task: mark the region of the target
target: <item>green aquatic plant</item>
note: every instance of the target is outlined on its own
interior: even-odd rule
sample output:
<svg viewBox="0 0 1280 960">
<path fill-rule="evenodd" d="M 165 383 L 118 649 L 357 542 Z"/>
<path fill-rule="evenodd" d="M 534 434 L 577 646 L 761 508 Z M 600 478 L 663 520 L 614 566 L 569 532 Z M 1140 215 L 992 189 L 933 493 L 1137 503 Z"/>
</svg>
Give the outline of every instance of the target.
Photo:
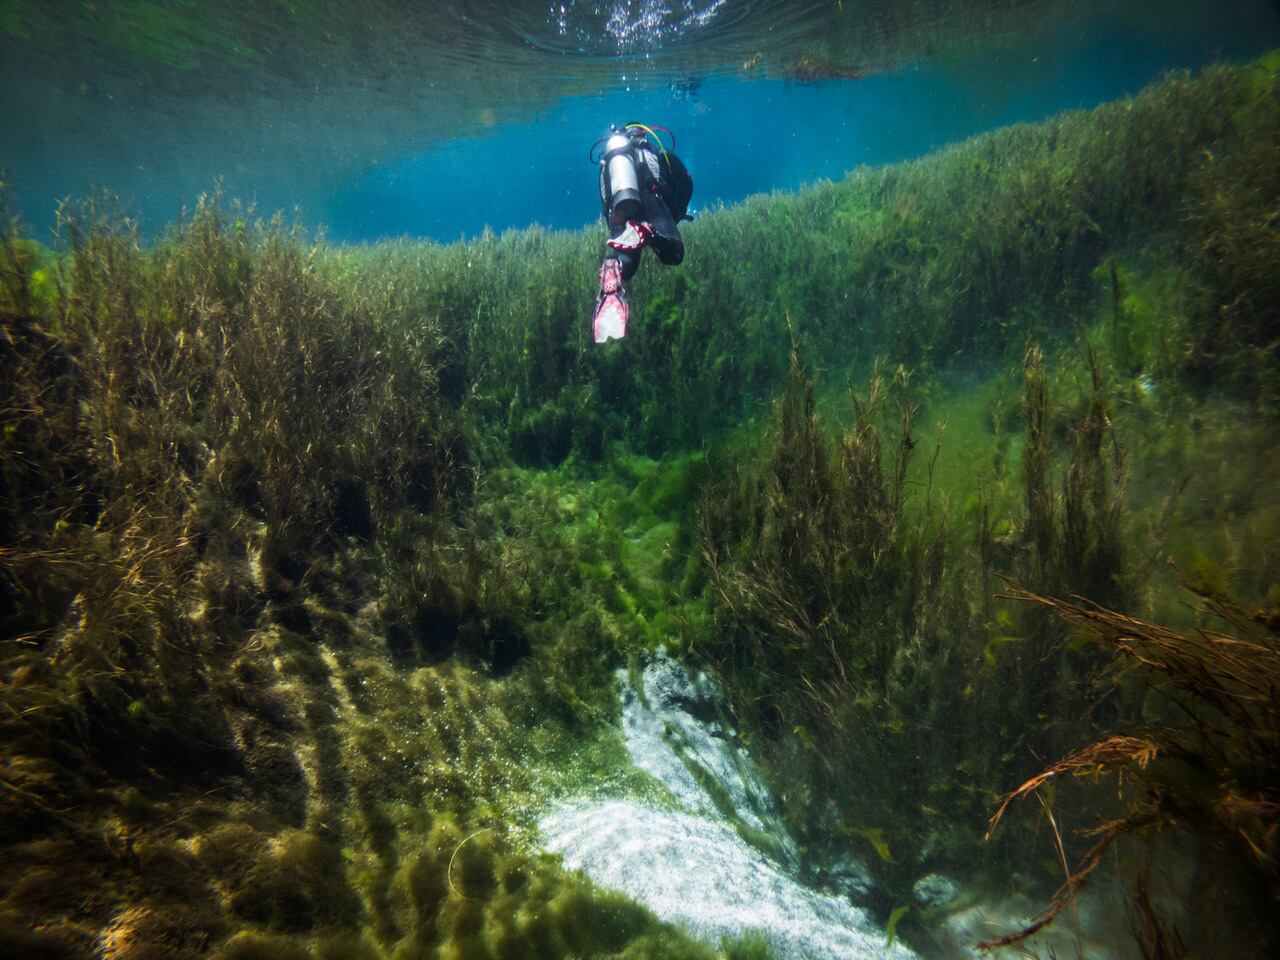
<svg viewBox="0 0 1280 960">
<path fill-rule="evenodd" d="M 332 841 L 299 832 L 289 832 L 280 837 L 278 850 L 258 855 L 252 865 L 231 893 L 230 910 L 237 918 L 277 931 L 299 932 L 319 927 L 349 929 L 356 926 L 362 914 L 362 904 L 347 881 L 345 864 L 338 848 Z"/>
<path fill-rule="evenodd" d="M 369 937 L 347 933 L 320 939 L 313 952 L 316 960 L 381 960 L 383 954 Z"/>
<path fill-rule="evenodd" d="M 6 762 L 0 774 L 0 839 L 17 880 L 0 891 L 10 941 L 30 950 L 85 952 L 109 930 L 146 950 L 411 957 L 710 957 L 714 952 L 531 852 L 530 810 L 591 783 L 646 796 L 617 736 L 614 673 L 639 651 L 665 646 L 720 674 L 734 722 L 777 786 L 782 809 L 815 871 L 858 853 L 881 885 L 883 917 L 934 869 L 1042 886 L 1086 850 L 1067 829 L 1050 868 L 1022 862 L 1035 826 L 1011 821 L 981 853 L 978 827 L 998 791 L 1135 717 L 1146 688 L 1100 653 L 1108 641 L 1083 630 L 1064 638 L 1053 617 L 993 596 L 1004 574 L 1050 597 L 1078 592 L 1120 609 L 1185 616 L 1157 561 L 1201 551 L 1197 585 L 1212 594 L 1235 577 L 1249 596 L 1266 596 L 1279 513 L 1256 489 L 1278 455 L 1268 415 L 1273 66 L 1166 78 L 1130 101 L 977 138 L 928 158 L 709 213 L 690 226 L 687 265 L 641 277 L 629 339 L 600 351 L 585 334 L 600 235 L 527 230 L 460 243 L 336 248 L 210 195 L 152 244 L 108 197 L 63 206 L 55 249 L 38 247 L 9 221 L 0 252 L 0 404 L 6 412 L 0 457 L 0 670 Z M 1214 787 L 1152 735 L 1158 753 L 1133 783 L 1223 800 L 1212 813 L 1238 846 L 1270 853 L 1265 764 L 1225 748 Z M 912 910 L 893 929 L 914 943 L 935 918 Z M 71 874 L 104 894 L 88 899 L 57 879 Z M 721 947 L 759 954 L 763 937 Z"/>
<path fill-rule="evenodd" d="M 474 750 L 480 723 L 501 726 L 501 711 L 487 714 L 459 677 L 436 716 L 466 732 L 463 744 L 439 722 L 398 738 L 339 725 L 339 711 L 386 708 L 360 670 L 390 653 L 386 641 L 353 624 L 352 614 L 389 581 L 434 584 L 409 610 L 431 642 L 429 659 L 457 653 L 507 672 L 528 650 L 520 610 L 531 601 L 515 568 L 526 561 L 515 541 L 497 564 L 489 541 L 467 532 L 459 513 L 475 484 L 457 423 L 440 396 L 432 326 L 377 324 L 354 303 L 346 307 L 310 266 L 316 250 L 280 224 L 250 224 L 212 196 L 153 249 L 143 249 L 130 223 L 104 199 L 62 211 L 64 249 L 54 261 L 32 257 L 15 232 L 5 239 L 7 295 L 5 408 L 14 410 L 3 459 L 5 588 L 16 602 L 5 609 L 5 733 L 15 757 L 4 780 L 6 820 L 23 838 L 58 830 L 80 837 L 104 811 L 89 803 L 70 819 L 58 807 L 88 790 L 87 777 L 162 778 L 142 791 L 122 790 L 121 810 L 135 845 L 172 817 L 173 796 L 223 778 L 244 780 L 262 818 L 253 829 L 239 820 L 208 830 L 196 872 L 222 888 L 228 915 L 199 920 L 216 942 L 230 919 L 278 932 L 356 926 L 367 911 L 383 936 L 396 930 L 387 907 L 397 860 L 389 840 L 401 826 L 384 805 L 407 787 L 406 772 L 366 761 L 352 749 L 390 742 L 451 799 L 438 810 L 494 798 L 501 769 L 493 754 Z M 343 855 L 347 803 L 373 852 Z M 56 301 L 31 294 L 37 261 L 58 272 Z M 393 640 L 402 609 L 388 589 L 378 616 Z M 413 551 L 414 538 L 432 543 L 435 553 Z"/>
<path fill-rule="evenodd" d="M 740 937 L 732 940 L 726 938 L 721 947 L 722 955 L 731 960 L 770 960 L 774 955 L 768 936 L 759 931 L 748 931 Z"/>
<path fill-rule="evenodd" d="M 892 388 L 874 382 L 865 400 L 857 396 L 842 437 L 825 424 L 840 413 L 833 403 L 820 412 L 815 389 L 796 365 L 761 450 L 737 451 L 720 464 L 699 518 L 717 632 L 697 650 L 716 664 L 739 718 L 780 784 L 804 783 L 811 792 L 788 788 L 792 822 L 822 821 L 822 828 L 800 832 L 817 849 L 855 848 L 890 891 L 903 898 L 926 863 L 961 862 L 974 872 L 981 834 L 955 825 L 980 816 L 1001 778 L 1065 744 L 1073 730 L 1135 711 L 1130 689 L 1105 691 L 1106 659 L 1089 643 L 1064 644 L 1052 621 L 973 593 L 975 579 L 999 590 L 998 572 L 1128 598 L 1133 583 L 1151 573 L 1129 556 L 1138 529 L 1127 493 L 1131 465 L 1121 438 L 1127 423 L 1115 404 L 1104 362 L 1085 342 L 1079 353 L 1050 359 L 1033 346 L 1025 358 L 1023 422 L 1018 424 L 1002 391 L 985 384 L 960 406 L 927 379 L 898 373 Z M 919 427 L 918 404 L 932 404 L 980 423 Z M 947 496 L 973 482 L 989 484 L 987 499 L 975 497 L 958 520 Z M 994 875 L 1007 870 L 1022 841 L 1010 838 L 986 855 Z M 920 843 L 921 819 L 945 821 L 949 837 Z M 953 432 L 982 446 L 955 459 L 945 445 Z M 932 456 L 912 461 L 925 436 L 932 438 Z M 1021 474 L 1001 461 L 1020 448 Z M 1167 479 L 1161 496 L 1176 497 L 1177 479 Z M 876 564 L 880 577 L 852 579 Z"/>
<path fill-rule="evenodd" d="M 280 960 L 311 960 L 312 956 L 311 952 L 301 945 L 282 937 L 273 937 L 250 934 L 242 934 L 229 941 L 217 954 L 219 960 L 267 960 L 267 958 L 280 958 Z"/>
<path fill-rule="evenodd" d="M 688 225 L 688 265 L 676 271 L 642 268 L 634 327 L 624 349 L 598 350 L 585 334 L 599 235 L 530 230 L 448 245 L 400 243 L 325 252 L 316 265 L 352 297 L 389 316 L 432 318 L 439 332 L 437 359 L 446 396 L 457 401 L 469 387 L 471 413 L 506 430 L 505 441 L 526 464 L 553 465 L 575 456 L 599 461 L 612 440 L 626 439 L 634 450 L 656 457 L 677 447 L 694 450 L 762 410 L 786 377 L 790 315 L 798 319 L 794 336 L 811 355 L 836 358 L 844 371 L 865 368 L 880 354 L 921 370 L 942 370 L 958 363 L 1013 360 L 1027 334 L 1049 343 L 1068 335 L 1098 294 L 1098 268 L 1143 246 L 1168 263 L 1182 257 L 1184 219 L 1198 217 L 1209 191 L 1254 190 L 1221 213 L 1265 223 L 1261 189 L 1231 185 L 1262 182 L 1269 119 L 1258 65 L 1245 71 L 1209 70 L 1199 78 L 1171 75 L 1130 100 L 977 137 L 918 161 L 878 170 L 864 169 L 793 195 L 759 196 Z M 1116 346 L 1134 360 L 1149 347 L 1151 336 L 1116 329 Z M 1143 315 L 1140 295 L 1122 279 L 1119 308 L 1128 322 Z M 1249 302 L 1269 303 L 1260 271 L 1235 277 L 1249 286 Z M 1179 285 L 1194 290 L 1211 265 L 1195 256 Z M 1259 267 L 1268 260 L 1264 243 L 1247 251 Z M 1195 159 L 1207 149 L 1221 160 L 1212 167 Z M 1167 363 L 1180 364 L 1180 351 L 1164 348 Z M 1224 110 L 1239 118 L 1226 126 L 1217 120 Z M 535 284 L 527 264 L 540 264 Z"/>
<path fill-rule="evenodd" d="M 1070 428 L 1070 450 L 1059 492 L 1051 470 L 1058 459 L 1053 416 L 1043 353 L 1037 345 L 1028 349 L 1024 366 L 1025 394 L 1022 406 L 1028 433 L 1021 453 L 1026 514 L 1023 537 L 1030 547 L 1031 566 L 1028 572 L 1042 582 L 1067 582 L 1073 589 L 1117 599 L 1123 596 L 1124 559 L 1122 523 L 1126 470 L 1123 446 L 1119 444 L 1111 414 L 1111 397 L 1098 356 L 1086 342 L 1089 382 L 1084 401 L 1084 412 Z"/>
<path fill-rule="evenodd" d="M 0 179 L 0 215 L 4 221 L 4 241 L 0 247 L 0 309 L 10 316 L 29 316 L 52 313 L 57 304 L 58 290 L 56 280 L 57 262 L 53 252 L 37 241 L 25 235 L 21 221 L 7 209 L 6 184 Z"/>
<path fill-rule="evenodd" d="M 907 905 L 899 905 L 892 910 L 886 925 L 886 947 L 891 948 L 895 942 L 898 924 L 909 911 L 910 907 Z"/>
<path fill-rule="evenodd" d="M 793 824 L 821 818 L 821 826 L 801 831 L 802 840 L 824 850 L 853 845 L 871 858 L 872 869 L 889 883 L 906 885 L 919 853 L 902 809 L 933 802 L 920 758 L 952 756 L 947 726 L 933 726 L 918 712 L 923 690 L 939 716 L 961 708 L 968 667 L 942 669 L 948 658 L 932 643 L 972 643 L 965 629 L 971 618 L 948 547 L 948 524 L 937 504 L 913 503 L 907 493 L 916 406 L 909 394 L 910 377 L 900 368 L 889 382 L 877 373 L 864 396 L 851 393 L 852 421 L 843 435 L 832 436 L 815 406 L 815 390 L 793 356 L 793 367 L 764 450 L 721 466 L 720 486 L 712 484 L 699 515 L 716 629 L 697 650 L 716 666 L 740 723 L 779 781 L 806 785 L 786 792 Z M 816 812 L 812 806 L 831 796 L 847 797 Z M 857 792 L 846 788 L 854 779 L 863 785 Z"/>
<path fill-rule="evenodd" d="M 1239 138 L 1243 145 L 1235 150 L 1210 147 L 1199 154 L 1192 181 L 1194 192 L 1188 211 L 1190 223 L 1188 252 L 1193 261 L 1188 280 L 1192 293 L 1190 365 L 1204 378 L 1236 386 L 1269 413 L 1275 413 L 1278 396 L 1275 330 L 1280 323 L 1280 298 L 1274 266 L 1280 254 L 1280 230 L 1274 201 L 1280 186 L 1280 149 L 1273 139 L 1248 140 L 1245 131 L 1273 129 L 1280 120 L 1277 92 L 1280 87 L 1280 68 L 1274 55 L 1242 69 L 1221 114 L 1222 139 Z"/>
<path fill-rule="evenodd" d="M 911 405 L 898 399 L 903 428 L 889 473 L 882 468 L 878 420 L 888 387 L 880 377 L 873 378 L 866 401 L 853 397 L 858 420 L 834 450 L 814 409 L 814 386 L 804 375 L 793 352 L 792 370 L 777 412 L 776 432 L 767 467 L 744 479 L 728 498 L 719 492 L 708 499 L 702 513 L 703 552 L 725 613 L 741 626 L 744 638 L 725 653 L 760 677 L 757 687 L 763 708 L 783 723 L 785 687 L 770 688 L 769 677 L 779 671 L 805 678 L 806 719 L 822 723 L 830 695 L 820 684 L 848 685 L 854 675 L 873 685 L 884 684 L 890 648 L 873 624 L 881 622 L 868 601 L 885 589 L 894 552 L 894 524 L 901 502 L 910 431 Z M 741 563 L 729 551 L 743 550 Z"/>
</svg>

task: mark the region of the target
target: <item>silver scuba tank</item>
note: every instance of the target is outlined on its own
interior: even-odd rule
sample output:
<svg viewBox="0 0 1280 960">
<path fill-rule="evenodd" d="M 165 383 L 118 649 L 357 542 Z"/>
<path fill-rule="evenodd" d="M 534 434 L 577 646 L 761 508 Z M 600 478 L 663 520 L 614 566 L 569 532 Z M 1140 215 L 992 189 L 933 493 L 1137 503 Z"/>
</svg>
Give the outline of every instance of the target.
<svg viewBox="0 0 1280 960">
<path fill-rule="evenodd" d="M 610 225 L 619 225 L 627 221 L 640 218 L 641 199 L 631 140 L 628 136 L 618 133 L 608 139 L 602 160 L 606 173 L 609 219 Z"/>
</svg>

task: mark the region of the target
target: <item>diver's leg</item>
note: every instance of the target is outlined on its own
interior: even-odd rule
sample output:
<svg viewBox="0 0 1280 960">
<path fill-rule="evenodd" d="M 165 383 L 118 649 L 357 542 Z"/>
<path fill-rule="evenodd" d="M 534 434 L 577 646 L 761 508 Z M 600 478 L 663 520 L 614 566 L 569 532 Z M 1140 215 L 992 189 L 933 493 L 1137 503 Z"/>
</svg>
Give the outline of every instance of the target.
<svg viewBox="0 0 1280 960">
<path fill-rule="evenodd" d="M 623 265 L 623 278 L 629 281 L 638 268 L 644 246 L 653 238 L 653 232 L 647 223 L 636 221 L 627 221 L 614 229 L 607 243 L 611 251 L 609 255 L 617 257 Z"/>
<path fill-rule="evenodd" d="M 638 232 L 634 223 L 618 217 L 616 224 L 610 217 L 605 217 L 610 229 L 607 252 L 600 269 L 600 283 L 592 321 L 593 339 L 598 343 L 624 336 L 629 312 L 626 296 L 625 284 L 633 277 L 638 268 L 647 231 Z"/>
<path fill-rule="evenodd" d="M 682 262 L 684 254 L 683 242 L 674 219 L 664 202 L 657 195 L 650 193 L 642 196 L 642 209 L 652 235 L 648 239 L 648 245 L 652 246 L 660 261 L 667 265 L 675 265 Z"/>
<path fill-rule="evenodd" d="M 625 282 L 629 282 L 637 271 L 641 259 L 642 249 L 633 250 L 611 250 L 608 256 L 618 261 L 621 268 L 621 279 Z"/>
</svg>

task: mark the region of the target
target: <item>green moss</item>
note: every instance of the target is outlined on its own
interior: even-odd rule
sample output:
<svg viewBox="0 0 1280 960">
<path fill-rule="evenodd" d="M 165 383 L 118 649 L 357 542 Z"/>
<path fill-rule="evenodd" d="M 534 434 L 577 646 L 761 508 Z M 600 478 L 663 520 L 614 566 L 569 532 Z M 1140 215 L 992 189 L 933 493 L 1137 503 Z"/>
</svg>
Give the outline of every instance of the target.
<svg viewBox="0 0 1280 960">
<path fill-rule="evenodd" d="M 431 942 L 434 938 L 438 914 L 449 893 L 447 858 L 463 838 L 456 828 L 446 824 L 437 824 L 432 830 L 430 845 L 433 852 L 420 855 L 407 865 L 399 882 L 407 895 L 411 912 L 410 924 L 420 941 Z M 451 847 L 446 853 L 443 846 Z"/>
<path fill-rule="evenodd" d="M 351 927 L 363 914 L 362 904 L 347 880 L 346 863 L 339 848 L 332 842 L 295 830 L 281 838 L 278 850 L 261 851 L 236 887 L 231 900 L 232 911 L 240 918 L 277 930 L 295 932 L 307 931 L 319 927 Z"/>
<path fill-rule="evenodd" d="M 291 940 L 281 937 L 269 937 L 251 934 L 240 934 L 230 940 L 216 955 L 219 960 L 311 960 L 313 954 L 306 948 Z"/>
<path fill-rule="evenodd" d="M 136 824 L 145 822 L 155 817 L 156 811 L 153 806 L 140 791 L 135 788 L 128 788 L 120 798 L 121 811 L 126 820 Z"/>
<path fill-rule="evenodd" d="M 618 956 L 624 960 L 682 960 L 712 960 L 718 956 L 716 951 L 710 946 L 678 936 L 656 932 L 644 935 L 631 942 Z"/>
<path fill-rule="evenodd" d="M 775 955 L 768 939 L 764 933 L 757 931 L 749 931 L 740 937 L 723 944 L 722 951 L 729 960 L 770 960 Z"/>
<path fill-rule="evenodd" d="M 571 952 L 580 954 L 613 953 L 622 950 L 626 944 L 653 924 L 653 915 L 624 896 L 610 893 L 593 893 L 581 888 L 571 887 L 550 901 L 549 910 L 561 936 Z"/>
<path fill-rule="evenodd" d="M 468 899 L 460 894 L 453 892 L 442 906 L 439 918 L 439 926 L 445 955 L 457 956 L 469 947 L 474 950 L 484 951 L 482 933 L 485 912 L 483 900 Z"/>
<path fill-rule="evenodd" d="M 676 951 L 693 946 L 685 937 L 659 924 L 648 911 L 618 894 L 599 891 L 581 878 L 563 873 L 552 860 L 530 857 L 506 847 L 487 831 L 463 835 L 449 824 L 432 830 L 429 847 L 397 881 L 401 896 L 407 896 L 418 918 L 411 937 L 397 949 L 406 956 L 417 955 L 437 944 L 442 957 L 551 958 L 612 955 L 657 934 Z"/>
<path fill-rule="evenodd" d="M 264 836 L 247 823 L 233 822 L 220 825 L 197 841 L 195 848 L 198 856 L 214 874 L 234 882 L 250 870 L 262 851 L 265 840 Z"/>
<path fill-rule="evenodd" d="M 450 854 L 449 877 L 453 890 L 462 897 L 469 900 L 485 900 L 493 891 L 497 883 L 495 872 L 495 859 L 491 841 L 488 835 L 492 833 L 491 827 L 467 835 Z"/>
<path fill-rule="evenodd" d="M 383 953 L 366 937 L 358 934 L 344 933 L 320 939 L 317 943 L 314 952 L 315 960 L 381 960 Z"/>
<path fill-rule="evenodd" d="M 1277 475 L 1275 328 L 1275 58 L 1243 69 L 1167 78 L 1131 101 L 978 138 L 919 161 L 716 212 L 688 228 L 698 269 L 645 269 L 633 335 L 601 352 L 582 335 L 599 235 L 515 232 L 470 243 L 328 247 L 209 197 L 156 244 L 143 244 L 118 207 L 101 197 L 65 208 L 67 247 L 52 253 L 8 226 L 3 245 L 2 439 L 5 634 L 22 640 L 3 649 L 4 839 L 23 880 L 4 902 L 36 925 L 69 909 L 49 878 L 80 873 L 106 891 L 82 923 L 100 930 L 133 905 L 168 918 L 155 890 L 124 890 L 111 876 L 121 858 L 187 899 L 213 905 L 199 928 L 208 943 L 247 926 L 225 949 L 261 953 L 307 942 L 323 955 L 390 953 L 400 956 L 711 955 L 620 898 L 522 853 L 538 804 L 591 786 L 659 800 L 660 789 L 631 769 L 618 730 L 613 672 L 641 649 L 668 646 L 719 672 L 734 712 L 812 855 L 841 858 L 860 843 L 885 890 L 901 901 L 925 868 L 1007 877 L 1031 831 L 980 843 L 990 805 L 1093 718 L 1136 709 L 1125 684 L 1105 696 L 1097 646 L 1065 638 L 1049 618 L 996 599 L 1002 577 L 1188 621 L 1165 556 L 1214 597 L 1243 592 L 1269 623 L 1280 512 L 1259 479 Z M 225 32 L 132 3 L 110 15 L 131 54 L 182 69 L 227 55 Z M 108 856 L 42 846 L 51 836 L 120 837 Z M 823 383 L 810 384 L 804 361 L 822 361 Z M 723 304 L 755 305 L 728 325 Z M 877 824 L 852 840 L 840 826 Z"/>
</svg>

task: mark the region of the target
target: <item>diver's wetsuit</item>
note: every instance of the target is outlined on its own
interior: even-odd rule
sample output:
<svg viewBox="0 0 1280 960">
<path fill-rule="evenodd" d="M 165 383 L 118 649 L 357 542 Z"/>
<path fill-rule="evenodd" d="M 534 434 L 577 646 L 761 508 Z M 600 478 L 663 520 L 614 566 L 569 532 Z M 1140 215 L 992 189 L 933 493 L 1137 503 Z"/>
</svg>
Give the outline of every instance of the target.
<svg viewBox="0 0 1280 960">
<path fill-rule="evenodd" d="M 600 271 L 600 285 L 592 320 L 592 331 L 596 344 L 625 337 L 629 308 L 626 296 L 626 284 L 637 271 L 645 245 L 652 245 L 659 259 L 668 266 L 681 263 L 685 250 L 676 224 L 685 217 L 692 190 L 692 178 L 675 154 L 665 149 L 652 129 L 639 124 L 628 124 L 624 132 L 617 129 L 604 141 L 606 149 L 600 160 L 600 189 L 603 214 L 610 233 Z"/>
<path fill-rule="evenodd" d="M 639 184 L 641 209 L 639 219 L 653 231 L 644 244 L 635 249 L 611 249 L 608 256 L 620 261 L 622 281 L 629 281 L 638 269 L 644 246 L 651 246 L 662 263 L 673 266 L 682 262 L 684 247 L 676 223 L 685 218 L 693 186 L 692 179 L 684 165 L 671 151 L 655 152 L 644 138 L 635 138 L 632 147 Z M 609 187 L 606 170 L 602 164 L 600 175 L 600 186 L 603 216 L 609 226 L 611 240 L 616 240 L 628 230 L 628 220 L 609 209 Z"/>
</svg>

